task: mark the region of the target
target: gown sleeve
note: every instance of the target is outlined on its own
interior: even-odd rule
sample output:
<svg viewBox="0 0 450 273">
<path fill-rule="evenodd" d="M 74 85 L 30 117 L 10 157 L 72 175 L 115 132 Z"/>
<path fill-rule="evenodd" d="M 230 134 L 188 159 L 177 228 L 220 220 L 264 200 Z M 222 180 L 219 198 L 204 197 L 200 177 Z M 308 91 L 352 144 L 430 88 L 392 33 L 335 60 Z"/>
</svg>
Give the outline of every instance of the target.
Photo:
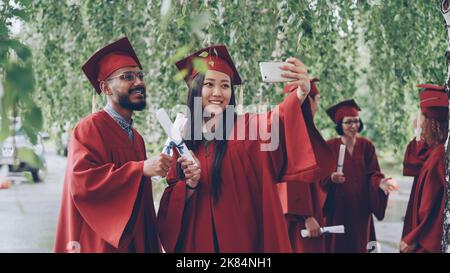
<svg viewBox="0 0 450 273">
<path fill-rule="evenodd" d="M 161 199 L 157 218 L 158 228 L 161 241 L 167 253 L 171 253 L 175 252 L 176 245 L 181 231 L 183 216 L 186 204 L 186 181 L 179 178 L 177 171 L 177 162 L 175 159 L 178 154 L 174 149 L 174 158 L 166 179 L 168 184 Z M 194 195 L 197 193 L 194 190 Z"/>
<path fill-rule="evenodd" d="M 318 129 L 312 130 L 307 118 L 310 113 L 310 108 L 305 108 L 301 106 L 295 91 L 287 95 L 285 99 L 271 111 L 263 115 L 254 115 L 250 117 L 249 123 L 257 122 L 259 126 L 266 126 L 271 134 L 270 140 L 265 140 L 259 139 L 260 150 L 268 147 L 270 166 L 276 180 L 286 182 L 291 181 L 309 183 L 316 181 L 322 177 L 322 173 L 318 162 L 317 139 Z M 309 105 L 309 101 L 306 100 L 302 103 Z"/>
<path fill-rule="evenodd" d="M 404 157 L 403 166 L 403 176 L 418 176 L 421 168 L 428 155 L 429 148 L 424 141 L 417 141 L 413 138 L 407 146 Z"/>
<path fill-rule="evenodd" d="M 365 160 L 367 168 L 367 173 L 369 181 L 369 194 L 370 206 L 371 212 L 375 215 L 378 220 L 382 220 L 384 218 L 385 212 L 387 206 L 388 196 L 379 187 L 381 181 L 384 177 L 384 173 L 381 173 L 376 153 L 375 148 L 371 142 L 369 142 L 365 151 Z"/>
</svg>

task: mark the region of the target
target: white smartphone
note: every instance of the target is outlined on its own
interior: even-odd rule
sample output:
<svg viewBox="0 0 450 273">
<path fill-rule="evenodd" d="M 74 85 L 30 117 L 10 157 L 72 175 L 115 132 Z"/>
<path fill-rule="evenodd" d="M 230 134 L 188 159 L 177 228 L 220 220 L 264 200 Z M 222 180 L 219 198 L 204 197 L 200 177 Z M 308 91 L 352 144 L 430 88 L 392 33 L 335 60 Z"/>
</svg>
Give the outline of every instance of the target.
<svg viewBox="0 0 450 273">
<path fill-rule="evenodd" d="M 292 79 L 283 77 L 280 75 L 289 72 L 281 69 L 280 70 L 280 66 L 287 65 L 291 65 L 291 64 L 284 62 L 276 62 L 272 61 L 274 62 L 261 62 L 259 63 L 260 67 L 260 70 L 263 82 L 271 83 L 284 82 L 292 81 Z"/>
</svg>

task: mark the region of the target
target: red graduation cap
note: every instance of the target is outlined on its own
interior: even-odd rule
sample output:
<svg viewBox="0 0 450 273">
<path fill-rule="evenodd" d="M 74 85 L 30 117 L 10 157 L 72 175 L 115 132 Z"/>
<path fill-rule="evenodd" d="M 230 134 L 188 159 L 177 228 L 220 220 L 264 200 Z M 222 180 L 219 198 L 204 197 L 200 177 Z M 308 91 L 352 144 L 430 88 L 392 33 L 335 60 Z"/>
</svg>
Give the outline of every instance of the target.
<svg viewBox="0 0 450 273">
<path fill-rule="evenodd" d="M 232 59 L 225 45 L 217 45 L 205 48 L 204 48 L 177 62 L 176 63 L 177 68 L 181 71 L 185 69 L 187 70 L 187 74 L 184 79 L 189 85 L 192 80 L 199 72 L 194 67 L 193 63 L 194 59 L 198 59 L 203 60 L 208 69 L 222 72 L 230 76 L 231 81 L 233 85 L 239 85 L 242 81 L 240 77 Z"/>
<path fill-rule="evenodd" d="M 115 71 L 121 68 L 129 66 L 138 66 L 142 70 L 142 66 L 132 46 L 127 37 L 125 37 L 108 45 L 99 50 L 91 56 L 87 62 L 81 68 L 98 94 L 102 93 L 101 92 L 100 86 L 99 82 L 104 80 Z"/>
<path fill-rule="evenodd" d="M 436 85 L 428 84 L 421 84 L 416 87 L 424 89 L 420 93 L 420 107 L 422 112 L 426 117 L 441 120 L 448 118 L 448 111 L 449 103 L 447 94 L 445 92 L 445 87 Z"/>
<path fill-rule="evenodd" d="M 326 110 L 327 113 L 330 118 L 336 123 L 337 123 L 341 120 L 346 116 L 358 116 L 361 109 L 353 99 L 349 99 L 351 100 L 346 100 L 339 103 L 333 106 Z"/>
</svg>

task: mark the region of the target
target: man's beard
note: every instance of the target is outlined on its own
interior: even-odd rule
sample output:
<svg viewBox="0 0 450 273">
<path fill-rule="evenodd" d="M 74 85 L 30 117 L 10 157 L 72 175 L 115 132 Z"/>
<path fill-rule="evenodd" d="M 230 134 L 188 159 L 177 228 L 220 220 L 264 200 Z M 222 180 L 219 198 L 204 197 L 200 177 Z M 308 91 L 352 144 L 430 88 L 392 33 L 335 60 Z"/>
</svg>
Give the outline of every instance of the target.
<svg viewBox="0 0 450 273">
<path fill-rule="evenodd" d="M 129 90 L 128 94 L 123 95 L 119 95 L 118 99 L 119 105 L 123 108 L 134 111 L 140 111 L 146 108 L 146 91 L 144 87 L 138 87 Z M 144 99 L 139 102 L 135 103 L 134 103 L 130 101 L 130 97 L 136 90 L 141 90 L 144 97 Z"/>
</svg>

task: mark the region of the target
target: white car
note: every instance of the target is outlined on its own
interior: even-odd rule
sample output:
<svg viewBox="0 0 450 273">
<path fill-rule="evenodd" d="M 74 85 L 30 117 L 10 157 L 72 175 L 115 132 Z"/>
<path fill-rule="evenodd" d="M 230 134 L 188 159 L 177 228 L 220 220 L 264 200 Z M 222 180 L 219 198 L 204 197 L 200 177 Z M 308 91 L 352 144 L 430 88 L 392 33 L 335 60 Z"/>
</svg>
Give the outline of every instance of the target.
<svg viewBox="0 0 450 273">
<path fill-rule="evenodd" d="M 42 137 L 38 134 L 38 140 L 36 145 L 33 145 L 25 134 L 18 129 L 14 138 L 11 136 L 6 139 L 3 143 L 0 143 L 1 150 L 0 157 L 0 167 L 4 165 L 9 166 L 9 170 L 13 172 L 20 172 L 27 171 L 31 172 L 34 182 L 38 182 L 41 181 L 43 172 L 45 169 L 45 149 L 43 144 Z M 31 148 L 40 159 L 43 164 L 43 168 L 38 168 L 34 167 L 23 161 L 18 158 L 19 162 L 14 162 L 14 153 L 17 148 Z"/>
</svg>

